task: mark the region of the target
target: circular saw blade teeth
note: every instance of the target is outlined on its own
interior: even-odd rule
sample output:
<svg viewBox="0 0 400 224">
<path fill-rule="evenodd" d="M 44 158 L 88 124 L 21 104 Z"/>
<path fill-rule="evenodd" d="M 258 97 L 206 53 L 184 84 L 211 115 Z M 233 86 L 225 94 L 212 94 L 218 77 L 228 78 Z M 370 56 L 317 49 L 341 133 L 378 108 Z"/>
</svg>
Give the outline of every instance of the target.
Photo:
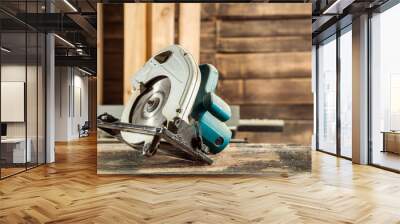
<svg viewBox="0 0 400 224">
<path fill-rule="evenodd" d="M 138 125 L 143 125 L 155 127 L 160 127 L 164 124 L 166 120 L 162 113 L 162 111 L 169 96 L 171 85 L 169 78 L 162 78 L 152 83 L 141 95 L 139 95 L 131 109 L 130 123 Z"/>
</svg>

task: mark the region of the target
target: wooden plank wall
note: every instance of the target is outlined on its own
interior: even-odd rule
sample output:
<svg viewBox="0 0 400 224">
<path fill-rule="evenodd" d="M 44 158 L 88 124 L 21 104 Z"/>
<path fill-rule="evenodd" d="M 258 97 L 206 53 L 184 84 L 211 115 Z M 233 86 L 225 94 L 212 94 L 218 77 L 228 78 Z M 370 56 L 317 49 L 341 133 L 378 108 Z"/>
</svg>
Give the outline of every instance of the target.
<svg viewBox="0 0 400 224">
<path fill-rule="evenodd" d="M 199 39 L 200 27 L 200 4 L 154 3 L 131 3 L 127 4 L 102 4 L 102 21 L 98 23 L 103 25 L 103 33 L 98 35 L 103 41 L 99 42 L 102 52 L 103 57 L 99 57 L 99 71 L 103 70 L 103 75 L 99 77 L 99 84 L 98 88 L 100 92 L 98 102 L 102 104 L 124 104 L 129 100 L 131 92 L 131 83 L 132 75 L 140 69 L 149 58 L 162 49 L 172 44 L 179 44 L 192 52 L 193 56 L 197 59 L 199 58 L 200 38 Z"/>
<path fill-rule="evenodd" d="M 229 104 L 240 105 L 241 119 L 281 119 L 285 121 L 284 131 L 280 133 L 239 133 L 239 137 L 245 137 L 254 142 L 292 143 L 307 144 L 311 143 L 313 111 L 313 99 L 311 91 L 311 4 L 276 4 L 254 3 L 250 4 L 230 3 L 211 3 L 202 5 L 201 20 L 201 42 L 200 59 L 201 63 L 213 63 L 220 71 L 219 93 Z"/>
<path fill-rule="evenodd" d="M 132 75 L 139 70 L 150 57 L 164 48 L 174 44 L 179 44 L 191 52 L 195 58 L 199 58 L 199 54 L 200 40 L 199 36 L 200 30 L 200 4 L 156 3 L 147 4 L 143 3 L 138 3 L 134 4 L 124 4 L 124 83 L 125 88 L 124 95 L 124 102 L 126 103 L 130 97 L 130 92 Z"/>
</svg>

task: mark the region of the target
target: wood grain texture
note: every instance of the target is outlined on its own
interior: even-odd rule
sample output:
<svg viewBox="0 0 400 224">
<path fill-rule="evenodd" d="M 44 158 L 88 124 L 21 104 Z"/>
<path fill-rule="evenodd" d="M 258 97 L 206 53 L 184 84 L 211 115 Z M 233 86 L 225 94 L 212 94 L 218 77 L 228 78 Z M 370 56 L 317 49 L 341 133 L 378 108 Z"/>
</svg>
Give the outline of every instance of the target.
<svg viewBox="0 0 400 224">
<path fill-rule="evenodd" d="M 200 3 L 182 3 L 178 5 L 179 7 L 179 30 L 178 41 L 180 45 L 190 52 L 193 56 L 196 62 L 198 62 L 200 57 L 200 25 L 201 19 L 200 17 L 201 7 Z"/>
<path fill-rule="evenodd" d="M 398 223 L 400 219 L 400 201 L 395 199 L 400 198 L 400 179 L 398 174 L 392 173 L 369 166 L 355 165 L 349 161 L 318 152 L 312 151 L 312 173 L 285 177 L 264 178 L 250 175 L 213 177 L 209 176 L 162 177 L 158 176 L 144 177 L 96 175 L 96 140 L 87 138 L 80 141 L 56 145 L 56 163 L 42 166 L 10 178 L 0 181 L 0 223 L 165 223 L 383 223 L 387 224 Z"/>
<path fill-rule="evenodd" d="M 244 84 L 245 94 L 245 99 L 246 103 L 251 104 L 266 104 L 270 103 L 281 104 L 313 104 L 313 98 L 311 90 L 311 82 L 309 79 L 299 78 L 292 78 L 290 79 L 269 79 L 259 80 L 251 79 L 245 80 Z"/>
<path fill-rule="evenodd" d="M 271 119 L 294 120 L 313 120 L 313 104 L 278 104 L 280 105 L 273 104 L 269 104 L 249 105 L 245 104 L 240 106 L 240 117 L 244 119 Z"/>
<path fill-rule="evenodd" d="M 209 3 L 205 4 L 201 4 L 201 13 L 200 36 L 200 58 L 199 64 L 203 64 L 206 63 L 215 65 L 216 63 L 215 57 L 216 55 L 217 33 L 216 30 L 216 21 L 215 16 L 210 16 L 215 14 L 216 7 L 216 3 Z"/>
<path fill-rule="evenodd" d="M 217 51 L 224 53 L 233 53 L 237 52 L 248 53 L 273 52 L 309 52 L 311 48 L 310 44 L 311 40 L 311 35 L 306 35 L 304 36 L 284 36 L 262 37 L 250 37 L 244 38 L 240 37 L 236 38 L 219 38 L 217 45 Z M 208 39 L 203 42 L 207 43 Z"/>
<path fill-rule="evenodd" d="M 215 21 L 213 20 L 204 20 L 202 21 L 201 22 L 200 28 L 201 30 L 201 36 L 216 36 L 216 30 Z"/>
<path fill-rule="evenodd" d="M 263 3 L 254 3 L 250 4 L 242 3 L 230 3 L 226 4 L 219 4 L 218 11 L 218 17 L 235 18 L 254 18 L 262 19 L 285 18 L 311 18 L 311 10 L 312 4 L 304 4 L 282 3 L 267 4 Z"/>
<path fill-rule="evenodd" d="M 96 100 L 97 96 L 97 78 L 95 77 L 89 77 L 88 80 L 88 116 L 89 122 L 90 132 L 96 132 L 97 128 L 97 106 L 98 104 Z M 44 127 L 41 127 L 43 131 L 41 132 L 44 133 Z M 40 111 L 39 114 L 42 114 Z M 44 112 L 43 115 L 44 117 Z"/>
<path fill-rule="evenodd" d="M 282 144 L 278 145 L 264 144 L 231 144 L 222 152 L 218 154 L 208 156 L 214 161 L 212 165 L 197 164 L 192 161 L 188 161 L 164 155 L 160 151 L 150 158 L 143 156 L 141 151 L 138 151 L 116 140 L 116 143 L 104 142 L 98 142 L 97 149 L 97 174 L 128 174 L 141 175 L 145 174 L 162 175 L 168 175 L 172 174 L 179 175 L 191 175 L 195 174 L 208 175 L 251 174 L 269 176 L 287 176 L 310 171 L 311 166 L 310 147 L 297 145 L 288 145 Z"/>
<path fill-rule="evenodd" d="M 279 4 L 275 5 L 265 4 L 232 4 L 209 3 L 201 5 L 202 21 L 200 25 L 200 40 L 201 44 L 200 63 L 212 63 L 220 70 L 221 77 L 224 81 L 220 82 L 220 91 L 224 99 L 228 99 L 228 103 L 240 103 L 244 106 L 249 105 L 253 106 L 266 104 L 275 108 L 264 111 L 258 110 L 253 113 L 253 118 L 262 115 L 274 119 L 284 118 L 290 120 L 294 120 L 304 115 L 305 111 L 289 113 L 289 108 L 307 104 L 310 108 L 313 104 L 308 98 L 307 85 L 300 84 L 298 91 L 307 91 L 298 96 L 296 90 L 283 90 L 274 88 L 285 88 L 284 85 L 268 85 L 268 88 L 275 89 L 270 92 L 262 90 L 250 89 L 255 85 L 250 85 L 244 81 L 249 79 L 262 80 L 303 78 L 304 82 L 311 77 L 311 37 L 310 33 L 311 27 L 310 19 L 309 4 Z M 163 17 L 156 19 L 154 7 L 159 4 L 148 5 L 146 14 L 150 14 L 149 18 L 153 18 L 153 23 L 147 21 L 147 27 L 158 26 L 163 29 L 170 28 L 171 23 L 176 36 L 171 36 L 172 31 L 165 37 L 161 31 L 156 31 L 152 27 L 150 33 L 156 33 L 164 39 L 171 39 L 179 42 L 179 22 L 180 6 L 174 5 L 174 10 L 158 10 L 159 15 L 167 16 L 172 22 L 162 26 Z M 110 35 L 110 39 L 118 50 L 121 43 L 113 31 Z M 118 86 L 118 77 L 110 79 L 110 86 Z M 109 21 L 118 22 L 118 16 L 110 16 Z M 109 96 L 115 96 L 119 93 L 111 91 Z M 279 105 L 289 105 L 293 103 L 293 107 L 282 107 Z M 226 23 L 230 26 L 228 30 L 224 30 Z M 188 25 L 187 21 L 181 20 L 183 25 Z M 248 109 L 247 118 L 252 118 Z M 289 82 L 289 88 L 294 87 Z M 263 88 L 259 84 L 256 88 Z M 256 99 L 263 99 L 257 103 Z M 243 80 L 238 83 L 234 80 Z M 127 90 L 125 84 L 124 94 Z M 119 53 L 115 49 L 113 53 Z M 281 103 L 279 97 L 283 97 Z M 294 102 L 297 98 L 300 102 Z M 309 144 L 308 140 L 303 144 Z M 228 86 L 223 87 L 222 83 Z M 225 33 L 225 31 L 234 33 Z M 295 97 L 291 98 L 294 93 Z"/>
<path fill-rule="evenodd" d="M 215 53 L 213 52 L 201 52 L 200 57 L 200 59 L 199 64 L 203 64 L 207 63 L 209 64 L 216 65 Z"/>
<path fill-rule="evenodd" d="M 214 63 L 220 74 L 220 80 L 217 93 L 231 105 L 239 105 L 241 109 L 241 118 L 248 119 L 258 118 L 263 119 L 282 119 L 288 124 L 283 133 L 242 133 L 240 137 L 246 137 L 259 141 L 263 139 L 268 142 L 295 142 L 301 144 L 310 145 L 312 130 L 313 103 L 311 93 L 311 4 L 300 4 L 282 3 L 276 4 L 254 3 L 250 4 L 234 3 L 217 3 L 205 5 L 202 9 L 202 32 L 201 43 L 203 47 L 200 56 L 201 62 Z M 304 121 L 309 124 L 298 125 Z M 293 131 L 287 130 L 293 127 Z M 293 122 L 297 122 L 295 126 Z"/>
<path fill-rule="evenodd" d="M 311 51 L 306 52 L 290 52 L 268 53 L 260 53 L 248 54 L 244 53 L 228 54 L 222 54 L 218 53 L 216 56 L 216 65 L 223 79 L 248 78 L 273 78 L 296 77 L 311 77 Z"/>
<path fill-rule="evenodd" d="M 217 92 L 219 96 L 223 99 L 229 104 L 243 104 L 244 100 L 245 91 L 244 86 L 244 80 L 220 80 L 217 87 Z"/>
<path fill-rule="evenodd" d="M 124 46 L 123 35 L 124 31 L 123 18 L 123 6 L 118 4 L 103 4 L 103 64 L 102 62 L 103 70 L 103 78 L 102 85 L 98 91 L 102 91 L 102 104 L 117 105 L 123 104 L 124 82 L 124 60 L 123 56 Z"/>
<path fill-rule="evenodd" d="M 136 4 L 124 4 L 124 55 L 123 53 L 124 59 L 124 89 L 123 93 L 124 105 L 129 101 L 131 94 L 132 86 L 131 81 L 134 75 L 143 65 L 147 61 L 146 42 L 147 38 L 146 25 L 146 4 L 140 3 Z"/>
<path fill-rule="evenodd" d="M 311 138 L 313 131 L 313 121 L 307 120 L 284 120 L 283 132 L 238 132 L 235 138 L 246 138 L 250 142 L 256 143 L 260 143 L 267 142 L 273 144 L 304 144 L 307 142 L 311 142 Z"/>
<path fill-rule="evenodd" d="M 97 60 L 97 75 L 96 73 L 97 81 L 97 88 L 98 92 L 97 97 L 97 104 L 100 105 L 103 103 L 103 46 L 104 42 L 103 21 L 103 5 L 104 4 L 101 3 L 97 4 L 97 28 L 96 26 L 97 32 L 97 36 L 96 40 L 97 46 L 97 56 L 96 54 Z"/>
<path fill-rule="evenodd" d="M 121 33 L 121 28 L 122 30 L 124 25 L 124 21 L 122 20 L 125 18 L 121 15 L 125 15 L 124 14 L 113 17 L 111 17 L 109 16 L 113 16 L 113 14 L 109 14 L 105 17 L 107 18 L 103 18 L 103 23 L 105 19 L 106 20 L 108 25 L 106 29 L 107 32 L 103 33 L 102 35 L 108 39 L 112 39 L 115 40 L 115 39 L 119 40 L 119 39 L 123 38 L 123 33 Z M 118 9 L 118 13 L 122 11 L 118 8 L 120 7 L 112 6 L 111 6 L 107 4 L 103 6 L 107 9 L 105 11 L 109 13 L 112 12 L 112 9 Z M 112 7 L 111 8 L 111 9 L 108 8 Z M 117 20 L 120 19 L 119 21 Z"/>
<path fill-rule="evenodd" d="M 202 42 L 201 49 L 202 47 L 201 51 L 204 53 L 213 53 L 215 58 L 215 56 L 217 40 L 215 36 L 211 35 L 207 36 L 203 35 L 200 38 L 201 44 Z"/>
<path fill-rule="evenodd" d="M 301 104 L 312 104 L 313 100 L 311 89 L 311 82 L 309 79 L 299 78 L 292 78 L 290 79 L 267 79 L 225 80 L 220 80 L 218 87 L 218 92 L 228 103 L 233 104 L 245 105 L 252 104 L 256 105 L 263 104 L 290 104 L 294 105 Z"/>
<path fill-rule="evenodd" d="M 174 26 L 175 22 L 175 3 L 152 3 L 147 5 L 148 22 L 147 24 L 149 33 L 147 34 L 149 38 L 150 42 L 148 45 L 147 56 L 149 58 L 159 51 L 165 48 L 174 43 L 175 34 L 175 30 Z"/>
<path fill-rule="evenodd" d="M 303 35 L 311 35 L 311 19 L 282 19 L 280 20 L 217 20 L 217 31 L 220 37 L 252 37 L 275 36 Z"/>
<path fill-rule="evenodd" d="M 213 20 L 214 18 L 217 14 L 217 9 L 219 5 L 220 4 L 214 3 L 202 3 L 201 6 L 201 20 L 205 21 L 208 20 Z"/>
</svg>

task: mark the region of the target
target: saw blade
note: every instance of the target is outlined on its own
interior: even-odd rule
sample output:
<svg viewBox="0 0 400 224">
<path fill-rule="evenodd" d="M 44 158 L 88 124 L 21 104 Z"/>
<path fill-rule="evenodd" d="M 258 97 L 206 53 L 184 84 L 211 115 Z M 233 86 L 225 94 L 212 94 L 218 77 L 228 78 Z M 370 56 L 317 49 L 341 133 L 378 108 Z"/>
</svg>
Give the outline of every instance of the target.
<svg viewBox="0 0 400 224">
<path fill-rule="evenodd" d="M 131 110 L 130 123 L 138 125 L 143 125 L 155 127 L 160 127 L 166 122 L 166 118 L 162 115 L 162 110 L 169 96 L 171 84 L 168 78 L 163 78 L 153 83 L 139 96 Z"/>
</svg>

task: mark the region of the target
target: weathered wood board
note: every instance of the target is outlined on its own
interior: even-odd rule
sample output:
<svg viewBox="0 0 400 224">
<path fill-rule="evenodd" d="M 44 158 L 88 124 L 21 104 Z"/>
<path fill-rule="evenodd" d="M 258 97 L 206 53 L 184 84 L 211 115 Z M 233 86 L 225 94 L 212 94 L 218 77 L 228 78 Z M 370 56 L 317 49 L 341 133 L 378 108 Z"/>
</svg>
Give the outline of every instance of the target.
<svg viewBox="0 0 400 224">
<path fill-rule="evenodd" d="M 300 52 L 287 52 L 265 53 L 255 53 L 251 54 L 243 53 L 221 54 L 216 54 L 216 65 L 223 79 L 235 79 L 239 78 L 243 79 L 250 78 L 257 78 L 261 79 L 272 78 L 288 78 L 292 77 L 299 78 L 299 77 L 308 78 L 307 81 L 311 76 L 311 49 L 310 51 Z"/>
<path fill-rule="evenodd" d="M 101 93 L 102 103 L 105 104 L 123 104 L 123 52 L 124 48 L 123 33 L 123 6 L 119 4 L 108 4 L 103 6 L 103 63 L 101 64 L 103 73 L 101 89 L 105 90 Z"/>
<path fill-rule="evenodd" d="M 150 41 L 147 46 L 148 48 L 148 58 L 149 58 L 159 51 L 168 46 L 174 43 L 175 31 L 174 33 L 175 27 L 175 22 L 174 24 L 175 16 L 175 4 L 171 3 L 159 4 L 156 3 L 148 5 L 148 15 L 147 19 L 149 20 L 147 26 L 148 24 L 148 37 Z"/>
<path fill-rule="evenodd" d="M 311 90 L 311 84 L 310 80 L 291 78 L 289 79 L 263 79 L 261 80 L 257 79 L 235 80 L 220 80 L 218 87 L 218 92 L 229 104 L 253 104 L 257 105 L 262 104 L 290 104 L 294 105 L 299 104 L 313 104 L 313 98 Z"/>
<path fill-rule="evenodd" d="M 311 35 L 305 35 L 303 36 L 283 36 L 261 37 L 255 37 L 223 38 L 219 38 L 218 43 L 218 52 L 229 53 L 234 53 L 238 51 L 239 48 L 241 52 L 248 53 L 271 52 L 309 52 L 311 47 L 309 44 L 311 40 Z M 206 44 L 212 41 L 202 40 Z"/>
<path fill-rule="evenodd" d="M 240 21 L 232 20 L 227 21 L 225 20 L 221 20 L 217 22 L 217 27 L 219 31 L 219 35 L 222 37 L 254 37 L 277 36 L 304 35 L 310 35 L 311 29 L 311 22 L 309 18 L 303 19 L 291 19 L 269 20 L 238 20 Z"/>
<path fill-rule="evenodd" d="M 311 156 L 309 147 L 296 145 L 248 144 L 232 144 L 220 154 L 210 156 L 215 162 L 211 165 L 200 165 L 193 162 L 179 159 L 159 154 L 149 158 L 143 156 L 137 151 L 122 143 L 114 143 L 107 142 L 103 143 L 98 143 L 97 170 L 97 174 L 133 174 L 137 175 L 148 174 L 155 174 L 160 175 L 164 174 L 185 175 L 191 175 L 195 174 L 204 175 L 246 174 L 257 175 L 281 175 L 286 176 L 311 171 Z"/>
<path fill-rule="evenodd" d="M 312 135 L 313 131 L 313 121 L 307 120 L 284 120 L 283 132 L 237 132 L 236 138 L 247 138 L 248 142 L 255 143 L 263 143 L 267 142 L 273 144 L 282 143 L 282 142 L 298 144 L 304 144 L 304 142 L 311 142 Z"/>
<path fill-rule="evenodd" d="M 218 8 L 218 16 L 228 18 L 228 17 L 239 18 L 272 18 L 298 18 L 311 17 L 310 13 L 312 4 L 297 4 L 285 3 L 263 4 L 264 3 L 258 4 L 236 3 L 227 3 L 225 4 L 220 4 Z"/>
<path fill-rule="evenodd" d="M 240 117 L 243 119 L 271 119 L 294 120 L 306 120 L 313 121 L 313 104 L 280 104 L 279 106 L 271 104 L 262 104 L 260 105 L 242 105 L 240 108 Z"/>
<path fill-rule="evenodd" d="M 240 105 L 241 118 L 252 119 L 283 119 L 287 125 L 282 133 L 240 133 L 242 137 L 246 137 L 257 142 L 290 143 L 311 144 L 313 113 L 313 99 L 311 89 L 311 72 L 312 68 L 311 59 L 311 4 L 302 4 L 280 3 L 276 4 L 254 3 L 250 4 L 232 3 L 210 3 L 202 5 L 201 40 L 200 62 L 214 64 L 219 71 L 220 79 L 218 86 L 218 94 L 231 105 Z"/>
</svg>

